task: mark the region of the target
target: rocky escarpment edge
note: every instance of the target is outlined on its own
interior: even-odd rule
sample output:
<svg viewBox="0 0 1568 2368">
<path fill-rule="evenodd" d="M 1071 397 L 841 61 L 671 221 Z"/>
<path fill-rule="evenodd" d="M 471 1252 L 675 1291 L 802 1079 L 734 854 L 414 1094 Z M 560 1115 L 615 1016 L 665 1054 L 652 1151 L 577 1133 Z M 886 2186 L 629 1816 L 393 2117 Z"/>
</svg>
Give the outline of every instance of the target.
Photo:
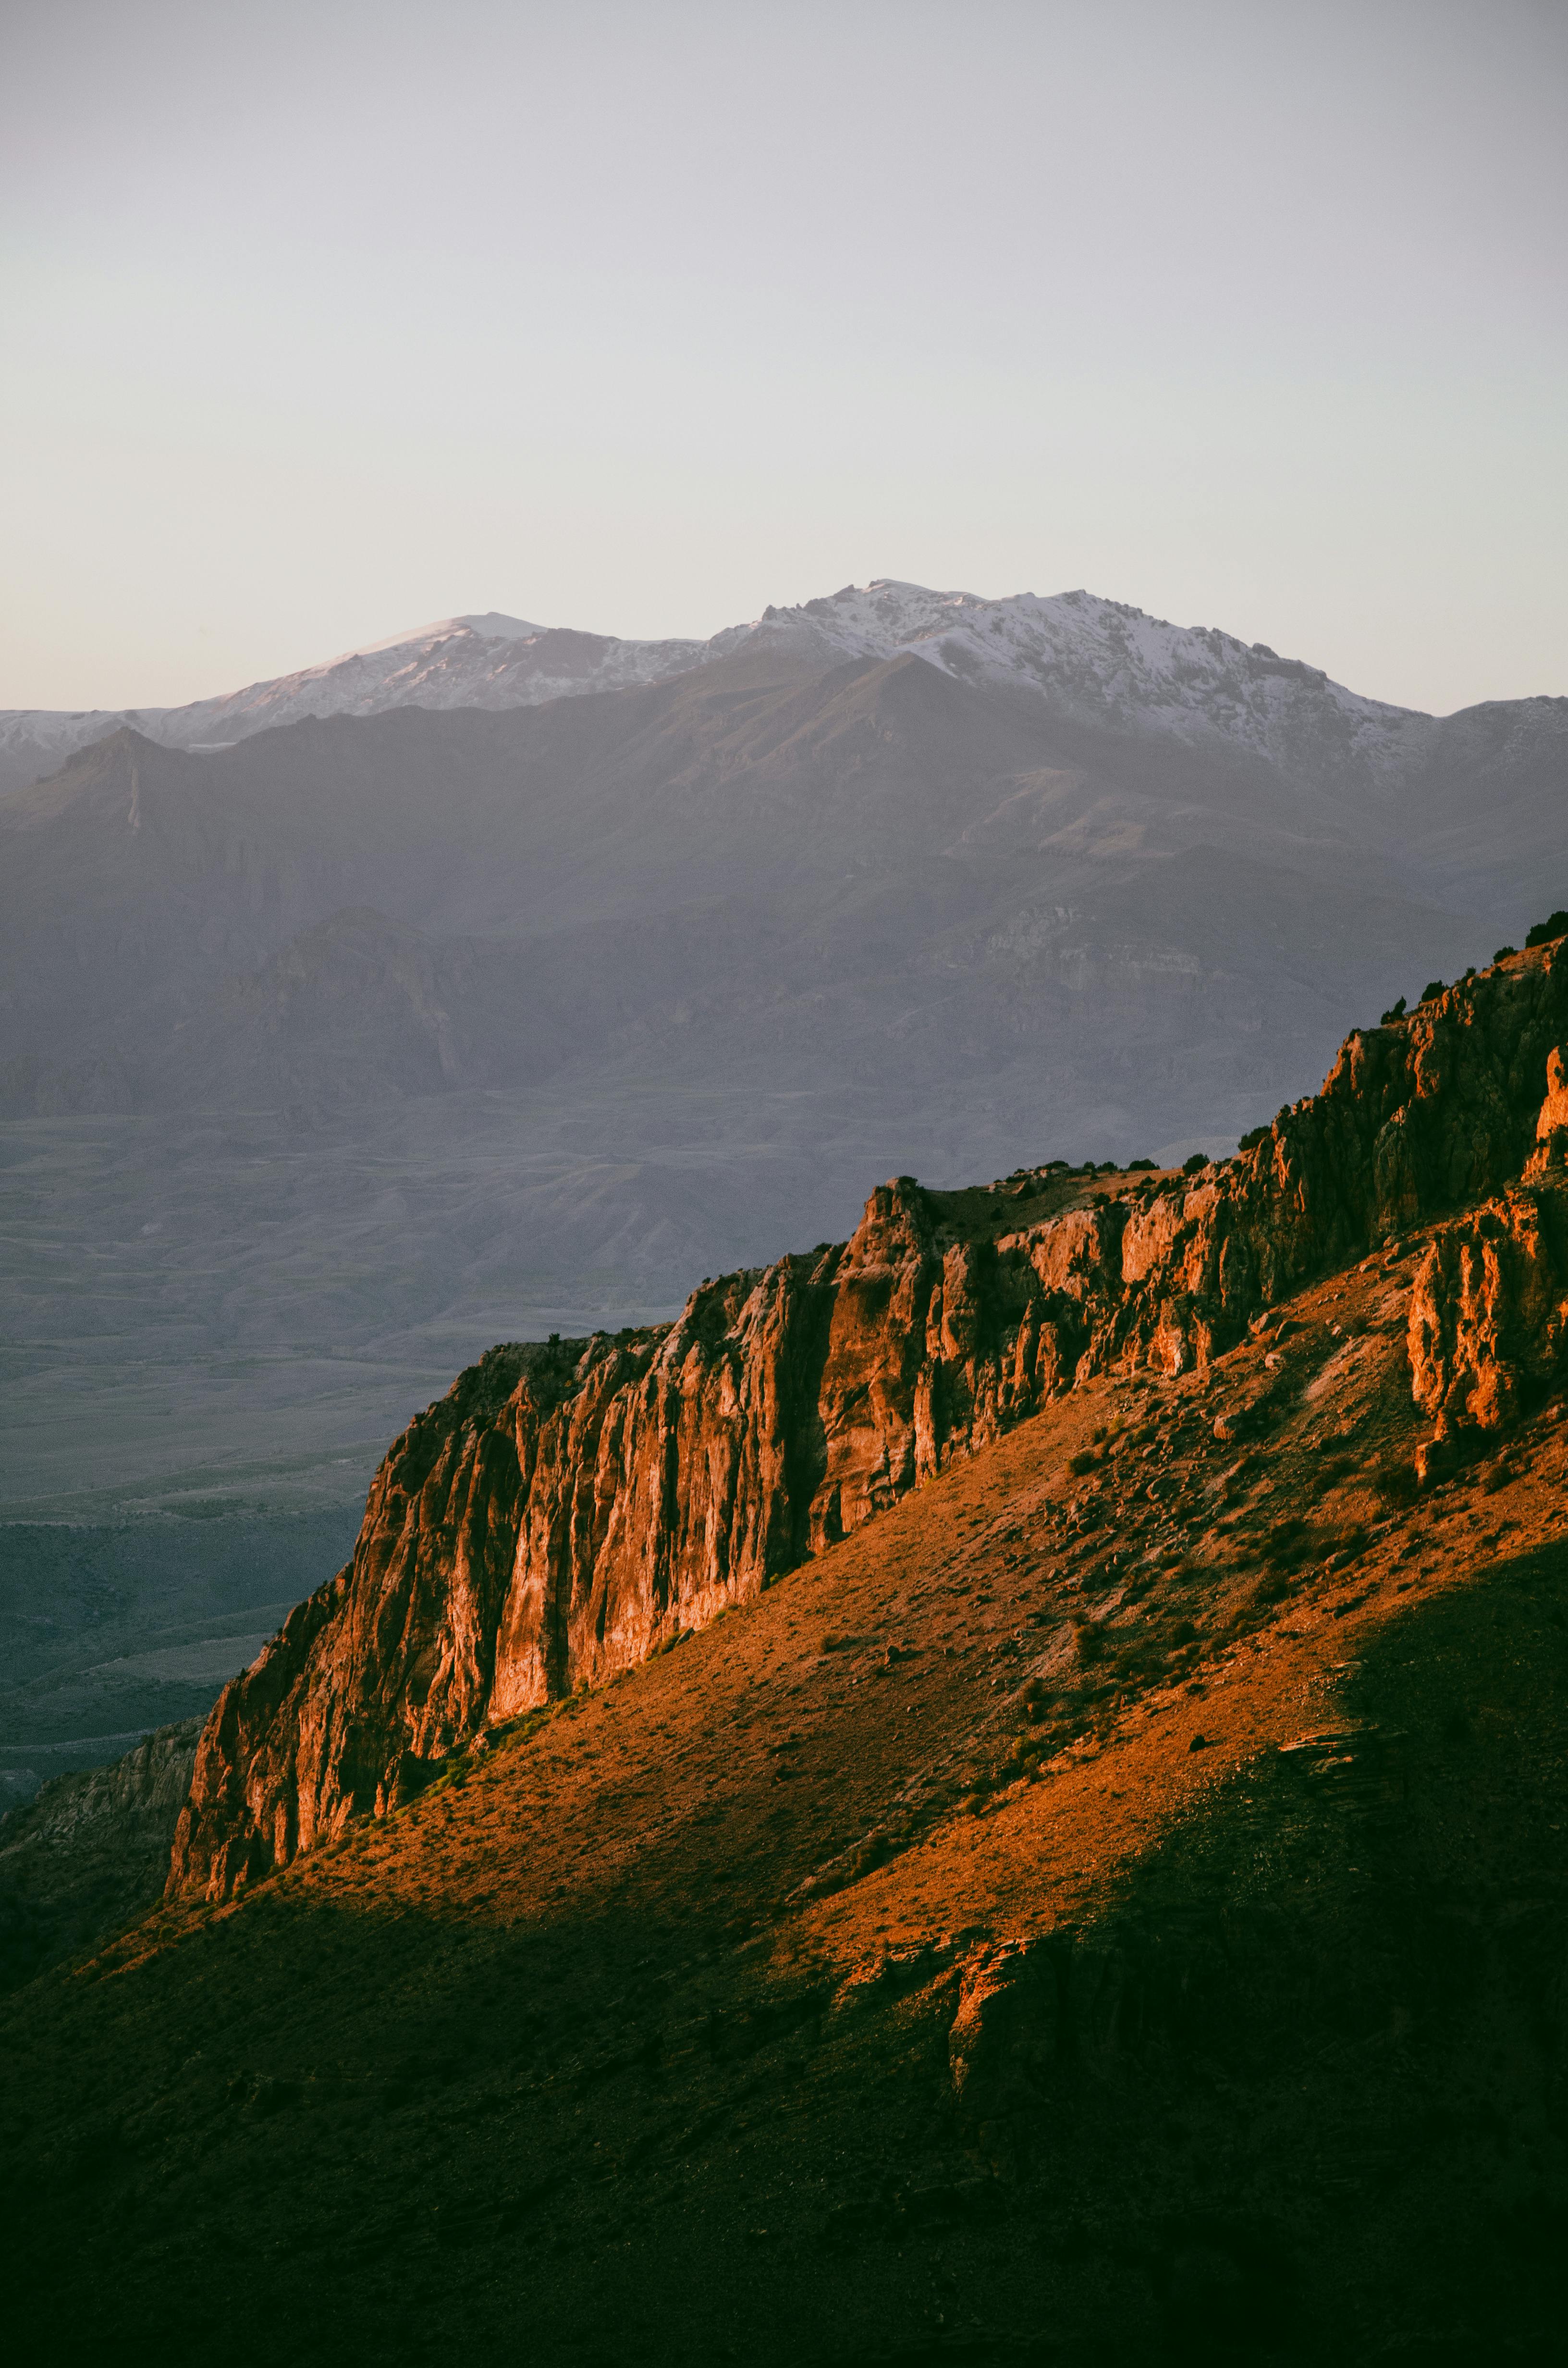
<svg viewBox="0 0 1568 2368">
<path fill-rule="evenodd" d="M 906 1178 L 879 1189 L 850 1242 L 705 1284 L 669 1329 L 493 1350 L 395 1442 L 374 1482 L 353 1564 L 305 1604 L 220 1701 L 204 1732 L 170 1867 L 170 1893 L 221 1896 L 417 1787 L 428 1769 L 485 1726 L 616 1674 L 871 1518 L 915 1485 L 1094 1373 L 1144 1365 L 1164 1375 L 1199 1369 L 1238 1338 L 1254 1315 L 1385 1238 L 1517 1189 L 1536 1147 L 1550 1057 L 1568 1033 L 1568 949 L 1560 940 L 1456 985 L 1407 1019 L 1349 1038 L 1321 1093 L 1281 1112 L 1267 1137 L 1224 1167 L 1007 1230 L 1004 1212 L 979 1228 Z M 1417 1370 L 1417 1396 L 1452 1433 L 1484 1417 L 1462 1315 L 1444 1333 L 1452 1274 L 1435 1249 L 1430 1351 Z"/>
</svg>

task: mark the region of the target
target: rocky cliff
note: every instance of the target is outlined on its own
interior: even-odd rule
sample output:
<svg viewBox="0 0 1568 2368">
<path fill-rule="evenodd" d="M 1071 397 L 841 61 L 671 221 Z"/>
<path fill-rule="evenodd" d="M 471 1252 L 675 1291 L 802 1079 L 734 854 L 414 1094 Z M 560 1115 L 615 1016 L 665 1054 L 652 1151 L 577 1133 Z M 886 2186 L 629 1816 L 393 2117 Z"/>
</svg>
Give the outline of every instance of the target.
<svg viewBox="0 0 1568 2368">
<path fill-rule="evenodd" d="M 1561 1366 L 1568 1336 L 1568 1079 L 1564 1048 L 1553 1047 L 1547 1057 L 1544 1098 L 1537 1119 L 1534 1148 L 1518 1183 L 1435 1231 L 1413 1290 L 1408 1331 L 1413 1397 L 1436 1424 L 1433 1437 L 1417 1452 L 1417 1473 L 1423 1480 L 1464 1460 L 1470 1447 L 1510 1422 Z"/>
<path fill-rule="evenodd" d="M 142 1913 L 157 1899 L 165 1876 L 170 1846 L 188 1788 L 201 1721 L 195 1718 L 153 1731 L 117 1763 L 47 1782 L 30 1803 L 0 1819 L 0 1991 L 15 1988 L 48 1965 L 95 1943 Z"/>
<path fill-rule="evenodd" d="M 1548 1093 L 1548 1061 L 1568 1032 L 1568 941 L 1559 941 L 1460 983 L 1400 1022 L 1351 1036 L 1320 1094 L 1286 1110 L 1248 1151 L 1192 1178 L 1084 1178 L 1035 1170 L 984 1190 L 942 1194 L 900 1178 L 875 1191 L 850 1241 L 703 1284 L 671 1327 L 493 1349 L 395 1441 L 373 1484 L 354 1561 L 306 1602 L 219 1702 L 203 1734 L 174 1850 L 169 1891 L 220 1896 L 417 1788 L 431 1766 L 484 1728 L 607 1678 L 699 1626 L 1090 1374 L 1145 1365 L 1166 1376 L 1207 1366 L 1262 1310 L 1382 1239 L 1502 1192 L 1561 1148 Z M 1493 1398 L 1475 1389 L 1474 1257 L 1457 1234 L 1435 1246 L 1411 1321 L 1417 1401 L 1455 1422 L 1489 1420 Z M 1557 1336 L 1530 1324 L 1534 1358 L 1555 1358 Z M 1497 1326 L 1519 1294 L 1512 1281 L 1492 1292 Z"/>
</svg>

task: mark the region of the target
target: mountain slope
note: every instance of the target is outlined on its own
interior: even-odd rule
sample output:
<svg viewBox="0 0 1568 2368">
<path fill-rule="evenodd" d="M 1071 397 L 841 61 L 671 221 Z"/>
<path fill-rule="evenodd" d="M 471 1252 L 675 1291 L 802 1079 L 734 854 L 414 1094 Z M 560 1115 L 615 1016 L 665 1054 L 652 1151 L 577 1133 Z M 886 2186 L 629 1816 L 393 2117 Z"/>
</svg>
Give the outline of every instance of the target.
<svg viewBox="0 0 1568 2368">
<path fill-rule="evenodd" d="M 1352 1037 L 1320 1096 L 1281 1114 L 1263 1143 L 1194 1183 L 1021 1176 L 985 1193 L 931 1195 L 902 1178 L 877 1191 L 851 1241 L 704 1285 L 669 1329 L 494 1349 L 394 1443 L 372 1487 L 353 1563 L 312 1597 L 219 1702 L 204 1734 L 173 1861 L 170 1893 L 222 1897 L 409 1795 L 476 1733 L 615 1675 L 709 1622 L 1059 1395 L 1104 1372 L 1204 1373 L 1257 1316 L 1312 1276 L 1517 1177 L 1551 1111 L 1548 1072 L 1568 1030 L 1568 939 L 1455 987 L 1408 1021 Z M 1449 1425 L 1497 1424 L 1525 1383 L 1491 1312 L 1445 1315 L 1439 1304 L 1461 1289 L 1452 1270 L 1434 1279 L 1415 1395 Z M 1555 1201 L 1512 1230 L 1538 1235 L 1526 1298 L 1554 1289 Z M 1508 1229 L 1487 1251 L 1508 1288 Z"/>
<path fill-rule="evenodd" d="M 1322 671 L 1213 629 L 1176 627 L 1127 605 L 1079 591 L 1044 598 L 1029 594 L 992 601 L 883 580 L 788 610 L 769 609 L 756 623 L 721 634 L 709 648 L 724 655 L 748 645 L 832 657 L 892 656 L 906 649 L 960 679 L 1029 690 L 1074 721 L 1200 741 L 1211 738 L 1267 760 L 1286 775 L 1385 785 L 1413 768 L 1431 745 L 1434 719 L 1360 697 L 1330 681 Z"/>
<path fill-rule="evenodd" d="M 1444 1257 L 1420 1228 L 1367 1268 L 1326 1274 L 1202 1373 L 1096 1377 L 669 1655 L 456 1755 L 437 1785 L 223 1908 L 165 1912 L 74 1975 L 45 1977 L 5 2009 L 12 2326 L 62 2355 L 222 2342 L 233 2359 L 417 2358 L 516 2340 L 543 2362 L 1546 2362 L 1560 2328 L 1564 2154 L 1551 2103 L 1563 2076 L 1564 1849 L 1556 1807 L 1568 1765 L 1561 1398 L 1480 1442 L 1503 1451 L 1406 1503 L 1415 1417 L 1405 1343 Z"/>
<path fill-rule="evenodd" d="M 27 1804 L 0 1818 L 0 1989 L 14 1989 L 44 1966 L 82 1952 L 140 1916 L 159 1888 L 188 1783 L 201 1720 L 197 1718 L 157 1729 L 109 1767 L 54 1777 Z"/>
<path fill-rule="evenodd" d="M 1459 951 L 1469 933 L 1425 897 L 1355 803 L 1328 789 L 1304 805 L 1261 760 L 1058 723 L 1023 695 L 974 689 L 908 656 L 809 673 L 752 655 L 665 686 L 511 712 L 303 724 L 207 759 L 178 757 L 123 734 L 0 810 L 6 860 L 6 1036 L 11 1054 L 42 1065 L 118 1059 L 133 1104 L 187 1099 L 173 1027 L 210 1017 L 210 993 L 341 912 L 364 907 L 434 936 L 510 940 L 531 970 L 559 964 L 562 1002 L 581 1010 L 603 1000 L 583 972 L 616 965 L 631 1008 L 652 1019 L 662 993 L 692 1014 L 710 991 L 725 1029 L 753 1007 L 768 1056 L 808 1014 L 796 1003 L 885 979 L 861 1014 L 835 1013 L 824 1033 L 848 1057 L 869 1037 L 885 1063 L 909 1037 L 926 1069 L 960 1067 L 927 1033 L 927 1015 L 956 1030 L 965 1064 L 982 1030 L 992 1067 L 1021 1028 L 1055 1025 L 1071 1007 L 1103 1031 L 1121 971 L 1139 1008 L 1133 1030 L 1118 1012 L 1117 1038 L 1165 1035 L 1174 1018 L 1165 995 L 1139 989 L 1138 972 L 1185 974 L 1201 993 L 1220 990 L 1257 913 L 1262 966 L 1290 971 L 1290 1026 L 1301 1027 L 1307 975 L 1333 972 L 1362 996 L 1400 973 L 1392 965 Z M 1264 1053 L 1265 1094 L 1293 1058 L 1320 1070 L 1342 1029 L 1329 1019 L 1304 1056 Z M 756 946 L 738 961 L 695 916 L 727 905 Z M 1237 1034 L 1188 1008 L 1176 1024 L 1193 1045 Z M 650 973 L 637 945 L 668 918 L 676 939 Z M 1230 947 L 1198 950 L 1221 913 L 1230 922 Z"/>
<path fill-rule="evenodd" d="M 697 661 L 704 645 L 695 642 L 622 642 L 614 637 L 540 627 L 493 611 L 442 620 L 287 676 L 174 709 L 83 712 L 0 711 L 0 791 L 40 778 L 71 755 L 125 725 L 144 732 L 163 745 L 187 749 L 222 747 L 259 731 L 312 718 L 379 714 L 399 706 L 506 708 L 659 679 Z"/>
</svg>

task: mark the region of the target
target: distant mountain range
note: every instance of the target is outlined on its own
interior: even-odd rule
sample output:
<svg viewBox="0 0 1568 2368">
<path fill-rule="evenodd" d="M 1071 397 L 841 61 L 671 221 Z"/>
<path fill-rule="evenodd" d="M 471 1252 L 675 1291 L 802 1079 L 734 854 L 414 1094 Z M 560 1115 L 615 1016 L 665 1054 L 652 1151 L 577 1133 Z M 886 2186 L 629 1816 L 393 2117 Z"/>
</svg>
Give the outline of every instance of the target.
<svg viewBox="0 0 1568 2368">
<path fill-rule="evenodd" d="M 881 580 L 696 642 L 626 643 L 489 614 L 461 617 L 280 680 L 173 712 L 4 718 L 13 788 L 0 800 L 0 1114 L 34 1130 L 9 1151 L 30 1212 L 0 1244 L 33 1341 L 49 1344 L 113 1311 L 114 1355 L 138 1355 L 162 1325 L 183 1375 L 209 1349 L 361 1356 L 369 1340 L 433 1380 L 488 1339 L 666 1312 L 702 1274 L 845 1231 L 870 1182 L 903 1171 L 940 1183 L 1056 1156 L 1105 1158 L 1221 1147 L 1318 1082 L 1346 1030 L 1491 953 L 1567 897 L 1568 699 L 1490 702 L 1439 721 L 1355 695 L 1309 666 L 1084 593 L 990 601 Z M 385 1395 L 344 1435 L 385 1436 Z M 238 1433 L 257 1418 L 236 1383 L 227 1398 Z"/>
<path fill-rule="evenodd" d="M 165 1108 L 218 1099 L 317 1110 L 384 1094 L 533 1082 L 576 1060 L 647 1053 L 726 1077 L 763 1064 L 810 1077 L 911 1067 L 910 1089 L 948 1072 L 998 1080 L 1023 1050 L 1077 1129 L 1215 1132 L 1312 1073 L 1354 1013 L 1317 1009 L 1410 964 L 1484 954 L 1557 857 L 1568 764 L 1568 700 L 1491 703 L 1441 722 L 1356 696 L 1308 666 L 1081 593 L 989 601 L 880 580 L 698 642 L 622 643 L 491 615 L 461 617 L 225 699 L 131 718 L 10 718 L 13 753 L 80 740 L 63 770 L 7 798 L 0 1094 L 12 1110 Z"/>
<path fill-rule="evenodd" d="M 1436 719 L 1350 693 L 1317 669 L 1213 629 L 1176 627 L 1082 590 L 1045 598 L 1028 594 L 994 600 L 882 579 L 724 630 L 709 640 L 636 641 L 539 625 L 494 611 L 461 615 L 397 634 L 301 671 L 181 707 L 80 711 L 0 710 L 0 788 L 36 780 L 116 727 L 129 724 L 164 746 L 206 751 L 306 717 L 378 715 L 396 707 L 506 709 L 662 681 L 745 653 L 816 664 L 913 654 L 960 681 L 1031 690 L 1076 721 L 1221 741 L 1289 769 L 1308 766 L 1383 781 L 1426 762 L 1440 733 Z"/>
</svg>

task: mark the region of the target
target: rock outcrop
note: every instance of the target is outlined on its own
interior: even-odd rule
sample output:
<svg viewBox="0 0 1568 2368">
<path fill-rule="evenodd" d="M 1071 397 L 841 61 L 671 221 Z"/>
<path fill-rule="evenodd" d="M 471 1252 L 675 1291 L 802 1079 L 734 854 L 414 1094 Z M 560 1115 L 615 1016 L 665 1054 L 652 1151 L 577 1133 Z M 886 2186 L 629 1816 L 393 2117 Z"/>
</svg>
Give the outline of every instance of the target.
<svg viewBox="0 0 1568 2368">
<path fill-rule="evenodd" d="M 1560 1372 L 1568 1338 L 1568 1048 L 1553 1045 L 1546 1057 L 1544 1095 L 1533 1131 L 1535 1145 L 1518 1183 L 1435 1232 L 1414 1284 L 1408 1319 L 1408 1346 L 1414 1402 L 1436 1423 L 1433 1437 L 1417 1451 L 1417 1474 L 1424 1481 L 1461 1462 L 1483 1435 L 1502 1429 Z"/>
<path fill-rule="evenodd" d="M 32 1801 L 0 1819 L 0 1991 L 12 1989 L 50 1965 L 104 1939 L 156 1903 L 165 1879 L 170 1847 L 189 1786 L 201 1720 L 195 1718 L 153 1731 L 118 1762 L 46 1782 Z"/>
<path fill-rule="evenodd" d="M 1413 1286 L 1408 1334 L 1413 1395 L 1417 1405 L 1435 1419 L 1435 1437 L 1418 1452 L 1417 1469 L 1423 1479 L 1464 1457 L 1468 1440 L 1504 1427 L 1561 1369 L 1568 1338 L 1568 1197 L 1561 1181 L 1517 1186 L 1436 1233 Z"/>
<path fill-rule="evenodd" d="M 614 1675 L 862 1523 L 921 1481 L 1093 1372 L 1143 1364 L 1167 1375 L 1199 1367 L 1241 1337 L 1251 1315 L 1392 1234 L 1496 1195 L 1519 1177 L 1537 1138 L 1549 1056 L 1568 1034 L 1568 941 L 1559 941 L 1459 985 L 1401 1022 L 1351 1036 L 1320 1094 L 1281 1112 L 1267 1138 L 1222 1167 L 1157 1187 L 1125 1178 L 1062 1211 L 1043 1170 L 985 1191 L 940 1194 L 901 1178 L 876 1190 L 851 1241 L 702 1285 L 671 1327 L 493 1349 L 395 1441 L 373 1483 L 354 1561 L 295 1612 L 210 1714 L 174 1850 L 169 1891 L 219 1896 L 417 1788 L 432 1766 L 486 1726 Z M 1415 1384 L 1421 1404 L 1483 1411 L 1507 1400 L 1506 1299 L 1535 1308 L 1558 1254 L 1545 1201 L 1521 1187 L 1517 1216 L 1436 1249 Z"/>
</svg>

